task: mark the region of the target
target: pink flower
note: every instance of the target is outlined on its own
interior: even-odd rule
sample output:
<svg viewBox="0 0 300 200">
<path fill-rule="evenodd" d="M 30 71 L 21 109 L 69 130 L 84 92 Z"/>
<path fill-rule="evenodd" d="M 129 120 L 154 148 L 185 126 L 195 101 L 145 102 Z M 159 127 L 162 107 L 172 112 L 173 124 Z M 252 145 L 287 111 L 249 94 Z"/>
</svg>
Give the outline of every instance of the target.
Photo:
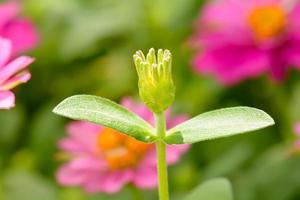
<svg viewBox="0 0 300 200">
<path fill-rule="evenodd" d="M 69 136 L 59 142 L 59 146 L 70 158 L 69 162 L 60 167 L 56 175 L 58 182 L 65 186 L 81 186 L 89 193 L 101 192 L 110 193 L 114 193 L 120 191 L 124 185 L 131 183 L 137 187 L 147 189 L 153 188 L 157 186 L 156 153 L 154 144 L 149 144 L 143 143 L 112 129 L 81 121 L 76 121 L 69 124 L 67 128 Z M 134 112 L 149 122 L 153 124 L 153 118 L 151 113 L 144 105 L 135 103 L 130 98 L 125 98 L 121 103 L 130 110 Z M 182 154 L 188 150 L 189 145 L 167 146 L 167 161 L 170 166 L 177 162 Z M 167 111 L 168 127 L 171 127 L 185 120 L 187 118 L 181 115 L 173 118 L 169 117 L 171 112 Z"/>
<path fill-rule="evenodd" d="M 287 73 L 289 67 L 300 69 L 300 1 L 278 0 L 218 0 L 210 3 L 205 7 L 196 26 L 196 32 L 191 40 L 194 46 L 200 47 L 199 51 L 193 59 L 193 65 L 196 71 L 203 74 L 210 74 L 216 77 L 222 83 L 226 85 L 236 84 L 245 79 L 259 76 L 264 73 L 270 73 L 273 80 L 278 81 L 282 80 Z"/>
<path fill-rule="evenodd" d="M 13 1 L 13 2 L 4 3 L 0 4 L 0 36 L 8 39 L 11 40 L 12 44 L 12 48 L 13 54 L 22 52 L 31 49 L 36 45 L 38 38 L 37 33 L 33 25 L 29 20 L 22 18 L 17 18 L 20 12 L 20 6 L 18 2 L 17 1 Z"/>
<path fill-rule="evenodd" d="M 294 132 L 295 130 L 296 135 L 300 137 L 300 122 L 296 123 L 294 127 Z"/>
<path fill-rule="evenodd" d="M 12 45 L 10 41 L 6 39 L 0 38 L 0 109 L 9 109 L 15 105 L 15 96 L 10 90 L 20 84 L 26 82 L 30 79 L 31 75 L 27 70 L 26 72 L 26 67 L 33 62 L 33 58 L 25 56 L 22 56 L 15 59 L 11 60 L 12 50 Z"/>
</svg>

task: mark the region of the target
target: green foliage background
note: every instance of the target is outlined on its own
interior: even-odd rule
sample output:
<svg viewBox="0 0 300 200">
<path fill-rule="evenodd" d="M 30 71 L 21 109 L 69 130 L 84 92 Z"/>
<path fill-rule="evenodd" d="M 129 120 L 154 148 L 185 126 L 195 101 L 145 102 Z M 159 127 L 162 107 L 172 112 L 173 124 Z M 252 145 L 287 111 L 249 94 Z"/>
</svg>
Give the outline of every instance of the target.
<svg viewBox="0 0 300 200">
<path fill-rule="evenodd" d="M 174 80 L 177 88 L 176 99 L 173 107 L 175 113 L 186 113 L 192 116 L 205 111 L 222 107 L 242 105 L 256 107 L 264 110 L 274 117 L 277 124 L 273 127 L 249 134 L 195 144 L 179 164 L 170 168 L 170 186 L 174 199 L 179 199 L 198 184 L 210 178 L 220 176 L 228 177 L 233 185 L 235 200 L 300 200 L 300 156 L 290 154 L 290 149 L 295 138 L 292 131 L 292 126 L 295 121 L 300 119 L 300 72 L 291 73 L 288 79 L 282 84 L 271 83 L 267 77 L 251 80 L 230 88 L 223 87 L 210 78 L 197 75 L 193 72 L 190 63 L 193 52 L 188 46 L 188 39 L 192 32 L 194 24 L 204 2 L 200 0 L 65 0 L 23 0 L 24 14 L 35 22 L 40 32 L 40 45 L 32 54 L 37 60 L 31 67 L 33 77 L 31 81 L 17 89 L 17 107 L 8 111 L 0 111 L 0 199 L 7 200 L 83 200 L 106 199 L 106 195 L 87 195 L 77 188 L 62 188 L 54 181 L 54 173 L 60 163 L 55 159 L 57 140 L 65 135 L 64 126 L 68 121 L 51 113 L 52 108 L 65 97 L 81 93 L 98 95 L 118 101 L 124 96 L 137 97 L 137 78 L 132 59 L 133 53 L 139 49 L 146 50 L 150 48 L 169 48 L 173 54 Z M 131 191 L 126 187 L 122 192 L 111 197 L 111 199 L 131 199 Z M 144 191 L 142 195 L 147 199 L 156 199 L 156 191 Z"/>
</svg>

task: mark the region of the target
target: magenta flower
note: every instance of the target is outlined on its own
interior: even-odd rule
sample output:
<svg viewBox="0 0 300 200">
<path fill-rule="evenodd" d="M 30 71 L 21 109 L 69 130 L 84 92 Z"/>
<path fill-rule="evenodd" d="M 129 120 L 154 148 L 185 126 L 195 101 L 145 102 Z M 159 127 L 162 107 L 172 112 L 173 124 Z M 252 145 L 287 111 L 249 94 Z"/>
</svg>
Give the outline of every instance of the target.
<svg viewBox="0 0 300 200">
<path fill-rule="evenodd" d="M 14 94 L 10 90 L 18 85 L 26 82 L 30 79 L 31 75 L 27 70 L 26 72 L 26 67 L 33 62 L 33 58 L 25 56 L 22 56 L 15 59 L 11 60 L 12 52 L 12 45 L 10 41 L 6 39 L 0 38 L 0 109 L 9 109 L 15 105 L 15 98 Z"/>
<path fill-rule="evenodd" d="M 203 10 L 196 27 L 196 32 L 191 40 L 194 46 L 200 47 L 199 51 L 193 59 L 193 65 L 196 71 L 203 74 L 210 74 L 216 77 L 222 83 L 226 85 L 236 84 L 245 79 L 259 76 L 264 73 L 270 73 L 271 77 L 276 81 L 282 80 L 290 67 L 300 70 L 300 1 L 278 0 L 218 0 L 210 3 Z"/>
<path fill-rule="evenodd" d="M 148 144 L 138 141 L 115 130 L 90 123 L 81 121 L 76 121 L 69 124 L 67 128 L 69 136 L 59 142 L 59 146 L 70 159 L 68 163 L 64 164 L 58 171 L 56 175 L 58 182 L 65 186 L 82 186 L 86 192 L 91 193 L 99 192 L 112 193 L 120 191 L 124 185 L 131 183 L 138 188 L 149 189 L 157 187 L 156 153 L 154 144 Z M 135 103 L 129 98 L 125 98 L 121 103 L 130 110 L 136 113 L 149 122 L 153 124 L 153 118 L 152 114 L 144 105 Z M 167 146 L 167 161 L 169 165 L 176 163 L 182 154 L 188 150 L 189 145 Z M 168 112 L 168 126 L 171 127 L 185 120 L 187 118 L 181 115 L 173 118 L 170 117 L 170 112 Z"/>
<path fill-rule="evenodd" d="M 27 50 L 31 49 L 36 45 L 38 38 L 37 32 L 36 31 L 33 25 L 29 20 L 22 18 L 18 18 L 18 16 L 20 12 L 20 6 L 18 2 L 17 1 L 13 1 L 13 2 L 4 3 L 0 4 L 0 36 L 8 39 L 11 40 L 12 44 L 12 48 L 13 54 L 23 52 Z"/>
</svg>

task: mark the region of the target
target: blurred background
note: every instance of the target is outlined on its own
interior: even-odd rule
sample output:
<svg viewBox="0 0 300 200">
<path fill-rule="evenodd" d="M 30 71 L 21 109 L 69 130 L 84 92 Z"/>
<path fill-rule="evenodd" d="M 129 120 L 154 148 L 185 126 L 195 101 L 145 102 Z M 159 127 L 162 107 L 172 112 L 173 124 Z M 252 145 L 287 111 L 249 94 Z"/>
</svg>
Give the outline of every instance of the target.
<svg viewBox="0 0 300 200">
<path fill-rule="evenodd" d="M 179 199 L 195 186 L 209 178 L 223 176 L 229 178 L 232 183 L 236 200 L 300 200 L 300 158 L 294 149 L 295 135 L 293 131 L 293 125 L 300 117 L 300 72 L 292 73 L 283 84 L 273 84 L 266 76 L 246 81 L 231 87 L 224 87 L 212 78 L 199 75 L 192 69 L 191 60 L 194 50 L 189 47 L 189 39 L 193 32 L 195 23 L 205 1 L 199 0 L 176 0 L 170 1 L 150 0 L 22 0 L 23 8 L 22 15 L 32 20 L 39 32 L 40 40 L 36 49 L 28 53 L 37 59 L 30 68 L 32 80 L 14 90 L 17 96 L 16 107 L 10 110 L 0 110 L 0 197 L 4 200 L 91 200 L 108 198 L 105 194 L 87 195 L 79 188 L 62 188 L 55 182 L 54 173 L 61 162 L 56 158 L 58 139 L 66 135 L 65 126 L 68 120 L 55 115 L 51 111 L 56 104 L 66 97 L 76 94 L 92 94 L 106 97 L 118 102 L 124 96 L 138 97 L 137 76 L 132 60 L 133 53 L 140 48 L 144 51 L 152 47 L 170 49 L 173 55 L 173 73 L 177 91 L 173 108 L 175 113 L 185 113 L 192 116 L 202 112 L 223 107 L 241 105 L 257 107 L 266 111 L 275 119 L 277 125 L 250 134 L 194 144 L 191 149 L 178 164 L 170 168 L 170 188 L 173 199 Z M 131 199 L 131 193 L 125 188 L 121 193 L 109 196 L 110 199 Z M 144 199 L 156 199 L 156 191 L 143 191 Z"/>
</svg>

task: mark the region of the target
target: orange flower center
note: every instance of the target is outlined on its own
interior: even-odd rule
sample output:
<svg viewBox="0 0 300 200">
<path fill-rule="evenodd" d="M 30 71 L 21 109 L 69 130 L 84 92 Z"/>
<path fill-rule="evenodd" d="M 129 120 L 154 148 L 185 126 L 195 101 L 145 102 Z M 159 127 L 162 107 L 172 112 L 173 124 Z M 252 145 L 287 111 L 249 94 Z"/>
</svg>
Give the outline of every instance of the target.
<svg viewBox="0 0 300 200">
<path fill-rule="evenodd" d="M 152 145 L 141 142 L 136 140 L 117 131 L 113 129 L 109 128 L 105 128 L 98 137 L 97 142 L 97 147 L 101 150 L 102 154 L 110 167 L 111 170 L 118 170 L 130 167 L 134 167 Z"/>
<path fill-rule="evenodd" d="M 279 6 L 275 5 L 269 5 L 271 6 L 266 6 L 258 7 L 252 10 L 248 18 L 249 25 L 250 25 L 255 35 L 258 40 L 263 40 L 271 38 L 278 35 L 279 34 L 283 32 L 286 22 L 286 18 L 284 10 Z"/>
</svg>

